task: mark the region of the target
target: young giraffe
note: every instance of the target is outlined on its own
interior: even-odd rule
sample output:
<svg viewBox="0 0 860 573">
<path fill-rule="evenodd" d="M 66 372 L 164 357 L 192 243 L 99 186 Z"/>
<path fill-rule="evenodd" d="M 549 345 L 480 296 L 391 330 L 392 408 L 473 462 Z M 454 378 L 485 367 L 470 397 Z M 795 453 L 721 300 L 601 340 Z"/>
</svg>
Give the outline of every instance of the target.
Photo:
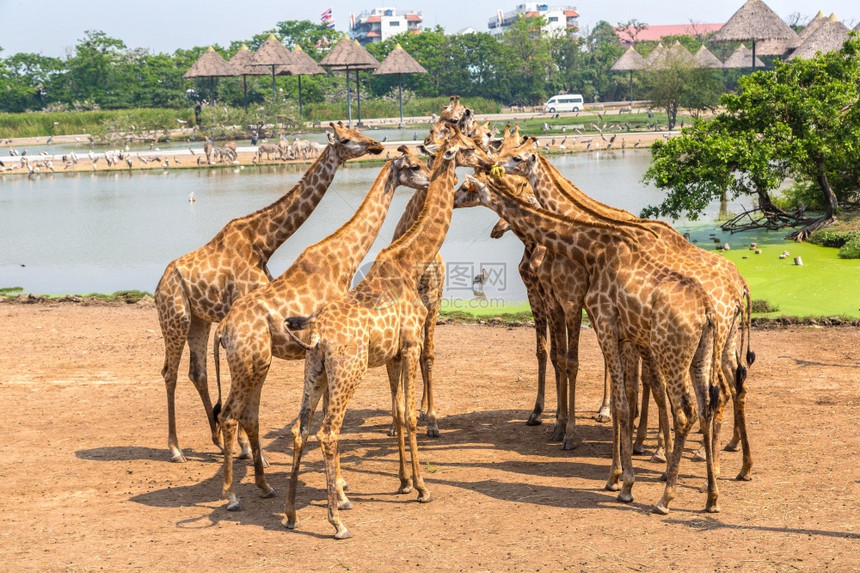
<svg viewBox="0 0 860 573">
<path fill-rule="evenodd" d="M 607 206 L 589 197 L 564 177 L 547 159 L 533 150 L 535 139 L 530 137 L 526 142 L 499 155 L 496 160 L 502 168 L 529 178 L 541 202 L 549 210 L 574 218 L 584 217 L 624 225 L 642 241 L 647 242 L 649 251 L 670 267 L 693 277 L 704 285 L 716 312 L 717 329 L 722 351 L 721 367 L 723 382 L 735 399 L 735 432 L 744 447 L 743 465 L 738 479 L 748 479 L 752 463 L 745 426 L 742 381 L 745 370 L 736 356 L 735 344 L 738 314 L 744 310 L 743 299 L 749 304 L 749 288 L 732 263 L 725 259 L 691 244 L 664 222 L 639 219 L 625 211 Z M 568 327 L 568 378 L 572 410 L 578 361 L 577 352 L 582 305 L 588 285 L 581 269 L 576 269 L 576 263 L 563 258 L 553 262 L 552 272 L 556 293 L 562 295 Z M 641 420 L 634 451 L 640 452 L 647 428 Z M 642 416 L 647 420 L 647 393 L 650 385 L 644 385 Z M 722 403 L 718 411 L 716 431 L 718 436 L 723 408 Z M 660 445 L 654 460 L 662 460 Z M 566 435 L 574 430 L 570 427 Z"/>
<path fill-rule="evenodd" d="M 213 441 L 218 447 L 222 447 L 209 395 L 206 368 L 207 343 L 211 324 L 222 320 L 236 299 L 270 282 L 272 278 L 266 266 L 274 251 L 299 228 L 314 210 L 332 181 L 338 166 L 347 160 L 367 154 L 380 154 L 384 148 L 382 144 L 353 130 L 332 123 L 328 146 L 291 190 L 272 204 L 249 215 L 232 220 L 206 245 L 169 263 L 156 288 L 155 301 L 165 346 L 165 357 L 162 375 L 166 384 L 168 408 L 168 445 L 173 462 L 187 461 L 178 444 L 175 420 L 175 391 L 180 360 L 187 340 L 190 355 L 189 376 L 201 398 L 208 418 Z M 243 444 L 243 457 L 249 454 L 247 444 Z"/>
<path fill-rule="evenodd" d="M 720 388 L 716 380 L 717 344 L 712 318 L 713 311 L 706 293 L 698 282 L 669 268 L 641 248 L 635 236 L 624 229 L 602 222 L 575 221 L 537 208 L 498 189 L 472 180 L 455 192 L 455 205 L 465 207 L 480 204 L 488 206 L 530 238 L 557 254 L 575 260 L 587 270 L 590 281 L 587 300 L 600 347 L 610 370 L 616 443 L 620 453 L 621 468 L 611 467 L 607 489 L 617 490 L 619 474 L 624 479 L 618 501 L 629 502 L 633 500 L 632 436 L 631 401 L 637 391 L 625 371 L 630 365 L 624 358 L 624 347 L 630 345 L 649 350 L 653 366 L 665 382 L 671 402 L 676 431 L 673 451 L 668 464 L 666 488 L 654 512 L 665 514 L 674 495 L 681 455 L 686 438 L 697 417 L 705 420 L 703 427 L 708 479 L 707 512 L 719 512 L 712 435 L 714 410 L 719 400 Z"/>
<path fill-rule="evenodd" d="M 238 299 L 216 330 L 214 340 L 215 366 L 220 398 L 219 345 L 224 347 L 231 373 L 231 388 L 219 415 L 217 404 L 215 413 L 222 429 L 224 444 L 231 444 L 239 422 L 249 439 L 254 461 L 255 481 L 265 497 L 273 497 L 276 493 L 267 483 L 263 469 L 267 465 L 262 456 L 259 439 L 259 405 L 261 390 L 274 357 L 287 360 L 303 359 L 306 352 L 285 333 L 282 326 L 285 317 L 300 314 L 313 314 L 330 301 L 339 299 L 348 292 L 351 281 L 358 267 L 377 236 L 386 216 L 396 187 L 402 185 L 420 190 L 429 187 L 429 169 L 403 145 L 400 157 L 385 164 L 358 210 L 344 225 L 328 237 L 304 250 L 290 267 L 278 279 Z M 229 500 L 227 509 L 233 511 L 242 509 L 233 487 L 232 448 L 225 448 L 223 494 Z"/>
<path fill-rule="evenodd" d="M 400 458 L 400 493 L 409 493 L 413 487 L 419 491 L 418 502 L 429 502 L 432 496 L 422 480 L 417 448 L 414 385 L 423 338 L 422 329 L 428 311 L 419 298 L 418 283 L 444 240 L 452 216 L 455 163 L 477 167 L 479 163 L 489 166 L 490 159 L 470 141 L 455 131 L 437 155 L 426 202 L 417 220 L 405 234 L 378 254 L 373 266 L 362 282 L 350 291 L 347 296 L 326 306 L 312 323 L 310 317 L 293 317 L 284 321 L 287 331 L 302 329 L 313 323 L 305 366 L 305 385 L 299 418 L 293 428 L 293 460 L 290 487 L 285 506 L 288 529 L 296 526 L 295 499 L 300 461 L 308 436 L 312 416 L 321 395 L 327 391 L 329 401 L 321 428 L 317 434 L 325 460 L 329 522 L 335 527 L 338 540 L 352 536 L 340 519 L 338 510 L 351 507 L 338 479 L 338 438 L 348 402 L 367 369 L 386 365 L 393 392 Z M 405 470 L 404 426 L 408 434 L 412 471 L 411 484 Z"/>
</svg>

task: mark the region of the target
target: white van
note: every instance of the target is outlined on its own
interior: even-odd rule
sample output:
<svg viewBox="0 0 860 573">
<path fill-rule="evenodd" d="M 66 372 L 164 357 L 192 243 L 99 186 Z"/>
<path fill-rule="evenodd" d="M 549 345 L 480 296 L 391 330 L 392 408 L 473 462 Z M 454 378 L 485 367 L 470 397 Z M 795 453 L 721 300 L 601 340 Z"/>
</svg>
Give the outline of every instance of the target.
<svg viewBox="0 0 860 573">
<path fill-rule="evenodd" d="M 543 105 L 544 111 L 548 113 L 562 112 L 566 112 L 570 111 L 577 112 L 583 109 L 584 105 L 583 95 L 579 94 L 561 94 L 552 97 Z"/>
</svg>

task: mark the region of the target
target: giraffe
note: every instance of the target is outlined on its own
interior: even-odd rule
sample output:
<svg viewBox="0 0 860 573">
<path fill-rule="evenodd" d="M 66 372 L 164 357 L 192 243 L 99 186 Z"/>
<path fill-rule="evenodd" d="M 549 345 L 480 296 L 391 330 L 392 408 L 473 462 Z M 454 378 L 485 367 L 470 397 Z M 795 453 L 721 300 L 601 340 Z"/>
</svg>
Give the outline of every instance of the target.
<svg viewBox="0 0 860 573">
<path fill-rule="evenodd" d="M 457 128 L 459 132 L 468 137 L 472 137 L 475 124 L 474 114 L 473 110 L 460 103 L 460 96 L 451 96 L 448 106 L 442 111 L 439 117 L 431 127 L 429 132 L 424 141 L 425 146 L 440 145 L 449 135 L 449 127 L 453 126 Z"/>
<path fill-rule="evenodd" d="M 421 190 L 429 186 L 429 169 L 402 145 L 400 158 L 386 162 L 361 205 L 349 221 L 328 237 L 304 250 L 290 267 L 274 281 L 253 291 L 237 300 L 216 330 L 214 338 L 215 369 L 220 395 L 219 346 L 224 347 L 231 374 L 231 387 L 222 409 L 216 404 L 216 415 L 223 434 L 223 444 L 230 444 L 240 422 L 248 437 L 254 461 L 256 483 L 266 498 L 276 494 L 266 481 L 263 469 L 266 465 L 260 448 L 258 423 L 260 394 L 273 358 L 295 360 L 304 358 L 305 350 L 290 339 L 282 327 L 284 317 L 315 313 L 329 301 L 338 299 L 346 293 L 358 267 L 375 239 L 383 223 L 396 187 L 402 185 Z M 223 496 L 228 499 L 228 511 L 241 510 L 241 505 L 233 489 L 232 450 L 225 448 Z"/>
<path fill-rule="evenodd" d="M 722 351 L 721 367 L 722 381 L 735 401 L 735 426 L 733 439 L 726 449 L 736 449 L 739 440 L 743 445 L 743 460 L 738 479 L 749 479 L 752 461 L 745 425 L 743 380 L 746 371 L 736 354 L 735 346 L 738 314 L 746 315 L 746 322 L 741 327 L 749 341 L 749 288 L 732 263 L 721 257 L 692 245 L 666 223 L 639 219 L 625 211 L 607 206 L 589 197 L 564 177 L 548 160 L 533 149 L 537 139 L 529 138 L 518 147 L 510 147 L 497 156 L 497 165 L 510 172 L 526 176 L 534 187 L 540 201 L 550 210 L 573 218 L 583 216 L 627 226 L 642 241 L 647 242 L 649 251 L 674 270 L 690 275 L 703 284 L 717 312 L 717 328 Z M 568 382 L 571 387 L 569 394 L 572 411 L 578 362 L 577 349 L 582 307 L 587 284 L 581 269 L 575 269 L 576 263 L 563 258 L 553 264 L 552 275 L 558 293 L 564 297 L 569 341 L 568 348 Z M 640 420 L 634 452 L 640 453 L 647 428 Z M 647 393 L 650 386 L 644 385 L 642 415 L 647 422 Z M 723 405 L 721 403 L 717 416 L 717 437 L 721 421 Z M 754 354 L 747 349 L 747 360 L 750 365 L 754 359 Z M 654 461 L 663 459 L 659 444 Z M 745 297 L 747 302 L 746 313 L 742 302 Z M 566 436 L 574 429 L 569 426 Z"/>
<path fill-rule="evenodd" d="M 419 295 L 428 312 L 423 326 L 424 338 L 420 360 L 420 365 L 423 387 L 420 411 L 427 424 L 426 436 L 434 438 L 439 437 L 438 421 L 434 403 L 432 378 L 435 359 L 435 330 L 442 298 L 445 280 L 445 265 L 441 255 L 438 251 L 418 283 Z M 406 206 L 395 228 L 392 241 L 399 239 L 416 221 L 426 200 L 428 187 L 416 189 Z M 410 153 L 413 161 L 419 160 L 407 147 L 405 153 Z M 388 435 L 395 436 L 396 428 L 393 424 Z"/>
<path fill-rule="evenodd" d="M 298 229 L 310 215 L 333 180 L 337 167 L 347 160 L 369 153 L 380 154 L 384 148 L 380 143 L 342 125 L 332 123 L 328 146 L 297 183 L 284 195 L 272 204 L 246 216 L 234 219 L 226 224 L 209 243 L 176 259 L 168 264 L 156 288 L 155 301 L 165 346 L 165 358 L 162 373 L 167 389 L 168 415 L 168 446 L 173 462 L 187 461 L 178 444 L 175 420 L 175 393 L 179 364 L 186 341 L 190 352 L 189 375 L 204 405 L 214 444 L 222 448 L 209 395 L 206 368 L 206 350 L 211 324 L 223 320 L 235 299 L 273 280 L 266 266 L 275 250 Z M 243 458 L 250 454 L 247 443 L 243 443 Z"/>
<path fill-rule="evenodd" d="M 339 517 L 339 510 L 352 507 L 339 481 L 338 438 L 348 402 L 367 369 L 383 365 L 387 367 L 394 400 L 400 458 L 400 493 L 410 493 L 413 487 L 418 491 L 418 502 L 430 502 L 432 497 L 421 476 L 417 446 L 414 384 L 423 339 L 422 328 L 428 311 L 419 298 L 418 283 L 443 242 L 451 220 L 456 163 L 474 166 L 483 165 L 489 168 L 491 161 L 475 144 L 455 130 L 437 154 L 426 201 L 418 218 L 405 234 L 381 251 L 365 278 L 342 299 L 330 303 L 315 317 L 304 316 L 287 318 L 284 325 L 288 333 L 311 326 L 310 343 L 301 342 L 308 350 L 305 365 L 305 384 L 299 417 L 292 430 L 294 447 L 290 486 L 285 505 L 288 529 L 297 527 L 295 499 L 300 461 L 308 436 L 312 415 L 323 392 L 327 392 L 329 400 L 320 431 L 316 434 L 324 456 L 327 487 L 328 520 L 335 527 L 337 539 L 349 538 L 351 534 Z M 411 460 L 412 482 L 406 474 L 404 428 L 408 436 Z"/>
<path fill-rule="evenodd" d="M 713 454 L 714 413 L 722 391 L 716 377 L 718 351 L 711 302 L 700 284 L 663 264 L 639 244 L 636 236 L 625 229 L 604 222 L 572 219 L 539 209 L 495 187 L 471 179 L 455 192 L 455 206 L 466 207 L 480 204 L 491 208 L 531 239 L 544 245 L 558 255 L 576 260 L 588 272 L 589 282 L 586 304 L 611 375 L 614 430 L 613 449 L 620 452 L 620 467 L 616 467 L 614 456 L 606 489 L 619 492 L 618 501 L 631 502 L 634 477 L 632 465 L 632 423 L 630 403 L 636 394 L 627 371 L 631 365 L 624 358 L 625 349 L 631 346 L 647 350 L 654 369 L 664 381 L 670 399 L 676 432 L 663 495 L 653 511 L 666 515 L 670 501 L 674 498 L 680 460 L 686 438 L 697 416 L 706 422 L 702 425 L 707 462 L 707 512 L 719 512 L 718 493 Z"/>
</svg>

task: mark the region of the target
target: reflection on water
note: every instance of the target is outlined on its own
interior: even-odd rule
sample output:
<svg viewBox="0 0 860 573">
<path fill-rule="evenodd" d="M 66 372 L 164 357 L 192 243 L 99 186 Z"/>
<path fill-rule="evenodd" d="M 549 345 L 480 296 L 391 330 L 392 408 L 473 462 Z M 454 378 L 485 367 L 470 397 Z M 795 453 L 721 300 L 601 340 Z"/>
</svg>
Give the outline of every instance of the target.
<svg viewBox="0 0 860 573">
<path fill-rule="evenodd" d="M 271 203 L 298 181 L 307 166 L 262 166 L 248 168 L 65 174 L 43 174 L 37 177 L 0 176 L 0 287 L 22 286 L 27 293 L 54 294 L 141 290 L 153 292 L 167 262 L 208 242 L 226 222 Z M 513 303 L 527 300 L 517 269 L 522 252 L 521 243 L 509 233 L 497 241 L 488 236 L 497 219 L 492 211 L 479 207 L 456 212 L 441 252 L 447 264 L 446 298 L 475 301 L 472 279 L 484 269 L 489 273 L 482 290 L 487 305 L 500 299 Z M 588 194 L 601 201 L 637 213 L 645 205 L 659 202 L 662 193 L 639 182 L 650 158 L 647 151 L 618 151 L 551 157 L 554 164 Z M 379 167 L 343 167 L 311 218 L 276 252 L 269 266 L 274 276 L 280 275 L 305 247 L 325 237 L 351 217 L 376 177 Z M 376 252 L 387 245 L 412 190 L 402 188 L 397 191 L 385 223 L 365 262 L 371 263 Z M 193 191 L 197 202 L 187 201 Z"/>
</svg>

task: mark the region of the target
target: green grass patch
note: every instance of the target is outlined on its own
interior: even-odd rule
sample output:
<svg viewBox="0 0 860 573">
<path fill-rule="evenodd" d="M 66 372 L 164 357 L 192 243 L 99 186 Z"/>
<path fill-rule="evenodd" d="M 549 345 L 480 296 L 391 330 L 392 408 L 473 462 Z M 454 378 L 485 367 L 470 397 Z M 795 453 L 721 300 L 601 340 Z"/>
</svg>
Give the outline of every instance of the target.
<svg viewBox="0 0 860 573">
<path fill-rule="evenodd" d="M 23 287 L 2 287 L 0 290 L 0 296 L 16 296 L 23 293 Z"/>
<path fill-rule="evenodd" d="M 177 119 L 193 122 L 193 109 L 153 109 L 143 108 L 141 109 L 55 112 L 8 113 L 0 113 L 0 131 L 5 138 L 43 137 L 60 135 L 96 134 L 104 125 L 122 123 L 124 126 L 123 130 L 135 135 L 151 130 L 176 129 L 181 126 Z"/>
<path fill-rule="evenodd" d="M 718 244 L 729 243 L 731 249 L 722 255 L 733 262 L 749 284 L 753 299 L 767 302 L 774 310 L 763 310 L 759 316 L 772 317 L 782 316 L 799 317 L 840 317 L 856 319 L 860 317 L 860 259 L 840 259 L 837 249 L 808 243 L 797 243 L 783 240 L 789 230 L 773 232 L 761 231 L 731 234 L 723 232 L 712 223 L 683 227 L 698 241 L 697 246 L 713 251 Z M 803 265 L 795 265 L 794 258 L 800 256 Z M 755 242 L 761 254 L 749 248 Z M 785 250 L 789 253 L 785 258 L 778 258 Z M 710 237 L 715 234 L 717 243 Z"/>
</svg>

